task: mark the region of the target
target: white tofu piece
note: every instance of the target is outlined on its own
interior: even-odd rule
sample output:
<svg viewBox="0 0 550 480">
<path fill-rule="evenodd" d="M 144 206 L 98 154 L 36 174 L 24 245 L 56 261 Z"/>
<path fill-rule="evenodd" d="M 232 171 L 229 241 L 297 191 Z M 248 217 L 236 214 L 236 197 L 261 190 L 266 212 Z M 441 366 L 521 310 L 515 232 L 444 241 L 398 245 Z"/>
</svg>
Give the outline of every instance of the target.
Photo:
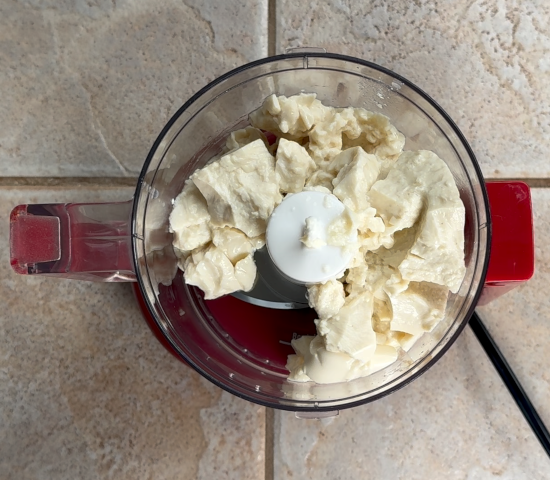
<svg viewBox="0 0 550 480">
<path fill-rule="evenodd" d="M 316 164 L 325 170 L 331 160 L 342 151 L 342 134 L 347 125 L 348 119 L 336 108 L 326 107 L 323 117 L 318 119 L 314 126 L 309 133 L 309 143 L 307 147 Z"/>
<path fill-rule="evenodd" d="M 241 286 L 234 274 L 234 266 L 224 253 L 219 249 L 215 247 L 206 250 L 198 262 L 191 256 L 186 262 L 184 277 L 187 284 L 199 286 L 205 295 L 205 299 L 213 299 L 226 294 L 240 290 Z"/>
<path fill-rule="evenodd" d="M 310 191 L 323 193 L 330 196 L 325 198 L 326 199 L 322 202 L 324 207 L 329 209 L 335 206 L 335 201 L 337 201 L 337 197 L 333 196 L 331 190 L 325 187 L 321 186 L 305 186 L 303 190 L 304 191 Z"/>
<path fill-rule="evenodd" d="M 321 336 L 304 336 L 292 341 L 292 345 L 297 354 L 289 355 L 286 367 L 290 372 L 288 379 L 295 381 L 304 382 L 311 380 L 321 384 L 336 383 L 347 381 L 364 375 L 368 366 L 352 358 L 345 353 L 328 351 L 325 347 Z"/>
<path fill-rule="evenodd" d="M 239 261 L 254 253 L 255 249 L 252 243 L 246 235 L 240 231 L 232 228 L 214 228 L 212 236 L 212 241 L 215 246 L 221 249 L 234 266 Z"/>
<path fill-rule="evenodd" d="M 266 245 L 266 241 L 265 234 L 261 234 L 261 235 L 251 238 L 249 238 L 249 240 L 253 246 L 254 250 L 258 250 L 265 246 Z"/>
<path fill-rule="evenodd" d="M 412 227 L 419 218 L 424 204 L 425 192 L 423 185 L 418 182 L 418 175 L 422 175 L 421 171 L 409 168 L 406 159 L 402 161 L 399 160 L 384 180 L 377 181 L 371 188 L 368 195 L 370 204 L 385 223 L 385 236 L 391 238 L 396 231 Z"/>
<path fill-rule="evenodd" d="M 240 260 L 235 264 L 234 271 L 235 277 L 240 285 L 240 290 L 247 292 L 251 290 L 254 286 L 257 274 L 257 270 L 256 265 L 251 254 Z"/>
<path fill-rule="evenodd" d="M 211 233 L 209 225 L 210 216 L 208 212 L 207 204 L 205 199 L 196 186 L 191 180 L 187 180 L 181 193 L 176 197 L 172 211 L 169 217 L 169 230 L 174 234 L 173 245 L 178 249 L 182 251 L 192 250 L 201 246 L 207 243 L 211 240 Z"/>
<path fill-rule="evenodd" d="M 389 296 L 391 302 L 392 310 L 391 330 L 394 331 L 404 332 L 414 336 L 418 336 L 432 329 L 436 323 L 444 317 L 448 293 L 448 288 L 431 283 L 423 282 L 419 283 L 415 282 L 410 282 L 407 289 L 398 293 L 390 293 Z"/>
<path fill-rule="evenodd" d="M 349 268 L 346 277 L 346 283 L 361 290 L 365 288 L 367 279 L 368 271 L 368 266 L 364 260 L 360 265 L 352 268 Z"/>
<path fill-rule="evenodd" d="M 332 182 L 334 187 L 333 194 L 339 198 L 346 206 L 356 212 L 361 212 L 369 207 L 368 193 L 378 176 L 380 169 L 380 164 L 376 156 L 368 154 L 360 147 L 355 147 L 344 151 L 334 158 L 331 163 L 338 162 L 339 157 L 346 157 L 351 160 L 344 167 L 340 169 L 337 176 Z"/>
<path fill-rule="evenodd" d="M 342 352 L 363 363 L 368 362 L 372 357 L 376 348 L 376 335 L 372 327 L 373 301 L 373 294 L 365 290 L 365 293 L 346 297 L 344 305 L 337 314 L 329 318 L 316 321 L 318 334 L 323 338 L 327 350 L 331 352 Z"/>
<path fill-rule="evenodd" d="M 343 284 L 337 280 L 330 280 L 323 284 L 317 284 L 308 286 L 308 300 L 310 307 L 314 309 L 320 319 L 325 319 L 337 314 L 340 309 L 344 306 L 345 300 L 345 296 Z"/>
<path fill-rule="evenodd" d="M 355 243 L 357 242 L 358 232 L 354 214 L 349 208 L 345 207 L 341 214 L 336 217 L 329 225 L 327 231 L 327 244 L 329 245 L 353 248 Z"/>
<path fill-rule="evenodd" d="M 193 250 L 202 246 L 211 241 L 211 230 L 207 221 L 196 225 L 190 225 L 174 231 L 173 246 L 182 251 Z"/>
<path fill-rule="evenodd" d="M 380 172 L 381 178 L 385 177 L 395 161 L 402 151 L 405 143 L 405 137 L 394 127 L 386 116 L 360 108 L 354 108 L 353 110 L 356 123 L 354 126 L 351 121 L 344 131 L 343 144 L 343 149 L 356 146 L 360 146 L 368 153 L 375 154 L 381 161 L 381 167 Z"/>
<path fill-rule="evenodd" d="M 327 189 L 329 193 L 332 193 L 333 188 L 332 181 L 335 177 L 330 173 L 320 169 L 313 172 L 306 181 L 306 188 L 311 187 L 322 187 Z"/>
<path fill-rule="evenodd" d="M 277 149 L 275 169 L 277 180 L 281 191 L 287 193 L 297 193 L 303 190 L 306 180 L 316 168 L 316 164 L 311 158 L 305 148 L 295 142 L 281 138 Z"/>
<path fill-rule="evenodd" d="M 464 234 L 465 212 L 461 202 L 448 208 L 433 209 L 428 207 L 418 236 L 414 244 L 405 258 L 398 267 L 403 277 L 412 281 L 423 282 L 430 282 L 446 286 L 454 293 L 458 292 L 466 271 L 464 260 Z"/>
<path fill-rule="evenodd" d="M 175 198 L 173 208 L 169 218 L 171 232 L 179 231 L 186 227 L 206 222 L 210 220 L 210 216 L 206 200 L 194 183 L 190 180 L 187 180 L 181 193 Z"/>
<path fill-rule="evenodd" d="M 223 156 L 216 162 L 210 164 L 194 173 L 191 178 L 206 200 L 211 218 L 211 224 L 218 227 L 234 227 L 244 232 L 247 236 L 252 237 L 265 233 L 267 221 L 274 208 L 282 199 L 276 180 L 274 160 L 262 140 L 257 140 Z"/>
<path fill-rule="evenodd" d="M 367 207 L 359 212 L 355 212 L 355 216 L 357 225 L 359 232 L 365 235 L 375 233 L 383 233 L 385 230 L 385 224 L 382 218 L 376 216 L 376 209 L 371 207 Z"/>
<path fill-rule="evenodd" d="M 383 345 L 390 346 L 396 349 L 401 349 L 407 352 L 411 349 L 416 342 L 420 339 L 425 332 L 423 331 L 418 335 L 412 335 L 404 332 L 394 331 L 388 331 L 383 334 L 377 334 L 377 341 L 379 345 Z"/>
<path fill-rule="evenodd" d="M 369 362 L 369 374 L 372 374 L 385 368 L 393 363 L 397 360 L 398 356 L 397 350 L 393 347 L 388 345 L 381 345 L 377 344 L 375 351 L 373 356 Z"/>
<path fill-rule="evenodd" d="M 256 267 L 251 255 L 250 255 L 239 261 L 234 265 L 220 248 L 212 246 L 201 250 L 197 250 L 185 261 L 184 276 L 186 283 L 197 286 L 205 293 L 205 299 L 214 299 L 227 294 L 242 290 L 247 291 L 252 288 L 256 277 Z"/>
<path fill-rule="evenodd" d="M 316 94 L 301 94 L 287 97 L 283 95 L 279 96 L 272 95 L 268 97 L 260 108 L 249 115 L 250 122 L 253 126 L 285 138 L 296 139 L 306 137 L 312 126 L 325 116 L 328 108 L 316 99 Z"/>
<path fill-rule="evenodd" d="M 384 263 L 375 255 L 371 253 L 367 253 L 365 256 L 366 264 L 368 265 L 368 269 L 366 272 L 365 284 L 369 291 L 371 291 L 376 298 L 385 301 L 388 295 L 382 290 L 386 283 L 396 271 Z"/>
<path fill-rule="evenodd" d="M 316 249 L 320 248 L 327 245 L 326 241 L 324 239 L 326 236 L 326 232 L 324 232 L 324 224 L 316 217 L 309 217 L 305 219 L 305 224 L 304 233 L 300 240 L 307 248 Z"/>
<path fill-rule="evenodd" d="M 246 145 L 251 143 L 256 140 L 261 139 L 268 148 L 269 146 L 267 139 L 261 130 L 250 126 L 231 132 L 229 136 L 226 141 L 226 150 L 231 151 L 240 148 Z"/>
<path fill-rule="evenodd" d="M 400 157 L 386 179 L 375 183 L 369 193 L 371 204 L 383 219 L 386 225 L 385 235 L 393 235 L 396 231 L 412 227 L 418 221 L 415 232 L 417 236 L 410 250 L 399 266 L 403 278 L 413 281 L 425 281 L 448 286 L 454 294 L 458 291 L 465 273 L 464 256 L 464 236 L 465 210 L 452 174 L 446 164 L 435 153 L 427 151 L 404 152 Z"/>
<path fill-rule="evenodd" d="M 394 232 L 412 227 L 417 222 L 417 239 L 399 267 L 401 273 L 405 279 L 417 281 L 426 281 L 448 286 L 453 293 L 457 293 L 465 273 L 464 256 L 464 233 L 465 211 L 456 185 L 448 167 L 435 153 L 427 151 L 403 152 L 386 178 L 375 183 L 369 193 L 370 202 L 384 221 L 386 229 L 380 242 L 388 247 L 392 246 Z"/>
</svg>

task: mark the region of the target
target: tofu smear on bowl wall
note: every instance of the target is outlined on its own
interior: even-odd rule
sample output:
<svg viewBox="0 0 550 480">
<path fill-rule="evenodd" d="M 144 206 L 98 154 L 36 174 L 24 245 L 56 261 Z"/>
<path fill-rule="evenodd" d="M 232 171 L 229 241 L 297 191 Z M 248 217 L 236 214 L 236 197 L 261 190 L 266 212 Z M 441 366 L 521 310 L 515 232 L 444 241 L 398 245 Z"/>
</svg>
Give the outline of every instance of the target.
<svg viewBox="0 0 550 480">
<path fill-rule="evenodd" d="M 221 155 L 191 175 L 175 202 L 170 217 L 170 228 L 174 235 L 173 245 L 186 283 L 199 287 L 208 299 L 253 288 L 256 275 L 254 252 L 266 245 L 276 266 L 293 281 L 306 283 L 309 304 L 317 313 L 317 335 L 301 337 L 292 341 L 295 354 L 288 356 L 289 379 L 298 382 L 330 383 L 347 381 L 374 373 L 396 361 L 400 349 L 407 350 L 426 332 L 430 332 L 444 316 L 448 294 L 457 292 L 465 275 L 464 252 L 464 232 L 465 212 L 454 178 L 445 162 L 431 151 L 403 151 L 405 138 L 384 115 L 357 108 L 335 108 L 324 105 L 312 93 L 288 97 L 271 95 L 249 118 L 251 126 L 231 133 Z M 285 241 L 296 260 L 288 261 L 289 267 L 279 265 L 277 259 L 284 255 Z M 316 265 L 317 272 L 307 279 L 308 268 L 300 268 L 300 261 Z M 294 228 L 289 221 L 277 220 L 296 211 Z M 268 143 L 264 131 L 276 136 L 276 142 Z"/>
</svg>

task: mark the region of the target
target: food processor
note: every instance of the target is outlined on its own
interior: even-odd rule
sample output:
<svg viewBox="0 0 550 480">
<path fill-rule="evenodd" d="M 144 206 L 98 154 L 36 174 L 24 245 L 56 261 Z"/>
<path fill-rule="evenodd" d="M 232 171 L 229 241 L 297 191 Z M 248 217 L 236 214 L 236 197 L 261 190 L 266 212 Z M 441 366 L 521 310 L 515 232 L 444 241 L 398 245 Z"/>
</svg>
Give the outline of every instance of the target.
<svg viewBox="0 0 550 480">
<path fill-rule="evenodd" d="M 46 275 L 74 279 L 111 282 L 131 281 L 148 324 L 162 344 L 178 358 L 218 386 L 242 398 L 269 407 L 298 412 L 300 416 L 321 416 L 376 400 L 406 385 L 433 365 L 457 338 L 480 301 L 487 302 L 531 277 L 533 270 L 533 245 L 531 207 L 528 186 L 519 182 L 494 183 L 491 200 L 474 154 L 459 129 L 439 105 L 411 82 L 377 65 L 359 59 L 312 49 L 300 49 L 244 65 L 214 80 L 182 106 L 163 129 L 146 159 L 132 201 L 107 204 L 75 204 L 20 205 L 13 210 L 10 220 L 11 265 L 17 273 Z M 465 205 L 465 276 L 458 293 L 449 295 L 444 319 L 430 332 L 425 333 L 409 351 L 400 350 L 397 362 L 367 377 L 334 384 L 297 383 L 287 380 L 286 359 L 293 352 L 290 341 L 302 335 L 315 335 L 315 312 L 308 307 L 304 287 L 286 280 L 273 265 L 265 248 L 255 253 L 258 275 L 254 289 L 207 301 L 199 289 L 185 283 L 174 252 L 168 221 L 174 198 L 181 192 L 186 178 L 220 152 L 230 132 L 248 125 L 248 116 L 271 94 L 290 96 L 301 93 L 315 93 L 323 104 L 335 107 L 359 107 L 386 115 L 406 139 L 404 150 L 431 150 L 448 164 Z M 491 244 L 496 255 L 495 266 L 489 267 Z M 499 208 L 498 221 L 491 223 L 491 209 Z M 498 238 L 492 235 L 492 228 L 498 224 Z"/>
</svg>

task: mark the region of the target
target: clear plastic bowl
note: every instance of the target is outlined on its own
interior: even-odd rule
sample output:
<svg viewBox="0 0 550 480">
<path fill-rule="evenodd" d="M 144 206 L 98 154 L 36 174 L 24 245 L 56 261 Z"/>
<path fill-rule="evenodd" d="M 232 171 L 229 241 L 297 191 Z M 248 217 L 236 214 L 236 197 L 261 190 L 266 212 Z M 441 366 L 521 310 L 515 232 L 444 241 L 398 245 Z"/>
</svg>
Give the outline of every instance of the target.
<svg viewBox="0 0 550 480">
<path fill-rule="evenodd" d="M 351 57 L 322 53 L 291 53 L 254 62 L 234 70 L 214 81 L 191 98 L 173 117 L 158 137 L 143 167 L 135 195 L 132 233 L 137 276 L 144 299 L 156 323 L 177 355 L 210 381 L 238 396 L 268 407 L 305 412 L 320 412 L 352 407 L 369 402 L 395 391 L 423 373 L 440 358 L 458 336 L 472 314 L 483 285 L 489 256 L 490 231 L 488 205 L 483 178 L 473 153 L 460 131 L 446 113 L 427 95 L 409 81 L 377 65 Z M 203 300 L 199 290 L 185 285 L 180 271 L 169 287 L 161 283 L 176 266 L 167 224 L 172 201 L 182 189 L 184 182 L 194 170 L 201 167 L 220 149 L 230 131 L 248 125 L 248 114 L 261 106 L 266 97 L 273 94 L 290 96 L 301 92 L 314 93 L 324 104 L 336 107 L 360 107 L 386 115 L 406 137 L 405 150 L 425 149 L 433 151 L 446 161 L 454 177 L 466 209 L 465 244 L 466 275 L 458 293 L 450 295 L 444 320 L 431 332 L 426 334 L 407 352 L 401 351 L 397 362 L 370 376 L 339 384 L 298 384 L 287 380 L 284 365 L 285 355 L 293 351 L 287 344 L 294 335 L 314 332 L 312 311 L 273 310 L 250 305 L 229 296 L 211 303 Z"/>
</svg>

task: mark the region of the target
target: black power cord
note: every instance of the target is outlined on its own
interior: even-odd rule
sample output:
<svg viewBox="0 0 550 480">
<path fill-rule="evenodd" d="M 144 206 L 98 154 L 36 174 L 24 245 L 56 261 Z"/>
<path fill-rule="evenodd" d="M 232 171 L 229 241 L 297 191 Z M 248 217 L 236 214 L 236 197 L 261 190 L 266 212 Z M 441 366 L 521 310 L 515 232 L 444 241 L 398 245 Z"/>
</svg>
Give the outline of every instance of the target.
<svg viewBox="0 0 550 480">
<path fill-rule="evenodd" d="M 550 456 L 550 434 L 546 427 L 514 373 L 498 347 L 476 312 L 474 312 L 469 322 L 471 328 L 508 389 L 523 415 L 529 424 L 548 456 Z"/>
</svg>

